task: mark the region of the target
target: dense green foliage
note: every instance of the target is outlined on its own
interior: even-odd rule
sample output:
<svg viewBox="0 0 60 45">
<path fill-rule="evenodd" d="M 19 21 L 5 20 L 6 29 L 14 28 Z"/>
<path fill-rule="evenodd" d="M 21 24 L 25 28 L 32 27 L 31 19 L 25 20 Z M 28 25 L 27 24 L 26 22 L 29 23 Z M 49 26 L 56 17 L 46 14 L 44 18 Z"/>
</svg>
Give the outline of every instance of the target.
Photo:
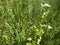
<svg viewBox="0 0 60 45">
<path fill-rule="evenodd" d="M 60 45 L 60 1 L 58 0 L 0 0 L 0 45 Z"/>
</svg>

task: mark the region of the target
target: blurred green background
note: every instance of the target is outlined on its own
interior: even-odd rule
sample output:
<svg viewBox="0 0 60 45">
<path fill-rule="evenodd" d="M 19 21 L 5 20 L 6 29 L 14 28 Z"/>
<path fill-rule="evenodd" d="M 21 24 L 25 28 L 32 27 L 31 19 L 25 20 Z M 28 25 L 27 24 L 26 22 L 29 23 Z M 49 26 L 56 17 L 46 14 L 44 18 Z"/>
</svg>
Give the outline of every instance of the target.
<svg viewBox="0 0 60 45">
<path fill-rule="evenodd" d="M 0 0 L 0 45 L 60 45 L 60 0 Z"/>
</svg>

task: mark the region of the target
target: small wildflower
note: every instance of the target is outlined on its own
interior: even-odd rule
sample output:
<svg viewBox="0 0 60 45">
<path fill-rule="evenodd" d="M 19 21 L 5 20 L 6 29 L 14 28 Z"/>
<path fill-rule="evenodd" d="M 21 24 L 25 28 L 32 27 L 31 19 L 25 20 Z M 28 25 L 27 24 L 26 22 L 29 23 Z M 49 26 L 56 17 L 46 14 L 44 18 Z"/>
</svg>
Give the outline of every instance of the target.
<svg viewBox="0 0 60 45">
<path fill-rule="evenodd" d="M 47 25 L 43 24 L 44 27 L 47 27 Z"/>
<path fill-rule="evenodd" d="M 40 40 L 39 38 L 37 44 L 39 44 Z"/>
<path fill-rule="evenodd" d="M 48 29 L 51 29 L 54 28 L 49 25 L 48 26 Z"/>
<path fill-rule="evenodd" d="M 48 6 L 46 7 L 50 7 L 52 6 L 46 3 L 45 4 L 41 4 L 42 7 Z"/>
<path fill-rule="evenodd" d="M 40 39 L 39 38 L 37 44 L 39 44 L 40 40 L 41 42 L 41 36 Z"/>
<path fill-rule="evenodd" d="M 33 39 L 30 37 L 28 38 L 26 39 L 30 41 Z"/>
</svg>

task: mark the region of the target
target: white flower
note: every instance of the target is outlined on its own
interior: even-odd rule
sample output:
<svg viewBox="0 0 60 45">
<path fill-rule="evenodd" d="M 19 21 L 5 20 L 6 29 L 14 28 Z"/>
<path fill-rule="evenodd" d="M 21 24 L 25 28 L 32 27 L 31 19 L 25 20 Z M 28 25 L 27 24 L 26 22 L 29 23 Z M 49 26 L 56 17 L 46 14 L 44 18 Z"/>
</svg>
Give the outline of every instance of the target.
<svg viewBox="0 0 60 45">
<path fill-rule="evenodd" d="M 48 26 L 48 29 L 51 29 L 54 28 L 49 25 Z"/>
<path fill-rule="evenodd" d="M 47 25 L 43 24 L 44 27 L 47 27 Z"/>
<path fill-rule="evenodd" d="M 45 15 L 46 13 L 47 12 L 42 13 Z"/>
<path fill-rule="evenodd" d="M 40 39 L 39 38 L 37 44 L 39 44 L 40 40 L 41 42 L 41 36 Z"/>
<path fill-rule="evenodd" d="M 39 38 L 37 43 L 38 45 L 41 40 Z"/>
<path fill-rule="evenodd" d="M 30 41 L 33 39 L 30 37 L 28 38 L 26 39 Z"/>
<path fill-rule="evenodd" d="M 50 7 L 52 6 L 46 3 L 45 4 L 41 4 L 42 7 L 48 6 L 46 7 Z"/>
</svg>

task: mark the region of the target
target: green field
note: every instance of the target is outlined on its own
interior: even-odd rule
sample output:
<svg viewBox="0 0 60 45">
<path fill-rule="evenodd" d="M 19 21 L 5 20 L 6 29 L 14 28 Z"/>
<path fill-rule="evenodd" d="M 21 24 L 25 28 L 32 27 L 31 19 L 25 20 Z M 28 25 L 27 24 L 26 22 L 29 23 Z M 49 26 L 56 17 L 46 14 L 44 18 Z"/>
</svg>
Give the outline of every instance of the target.
<svg viewBox="0 0 60 45">
<path fill-rule="evenodd" d="M 60 0 L 0 0 L 0 45 L 60 45 Z"/>
</svg>

